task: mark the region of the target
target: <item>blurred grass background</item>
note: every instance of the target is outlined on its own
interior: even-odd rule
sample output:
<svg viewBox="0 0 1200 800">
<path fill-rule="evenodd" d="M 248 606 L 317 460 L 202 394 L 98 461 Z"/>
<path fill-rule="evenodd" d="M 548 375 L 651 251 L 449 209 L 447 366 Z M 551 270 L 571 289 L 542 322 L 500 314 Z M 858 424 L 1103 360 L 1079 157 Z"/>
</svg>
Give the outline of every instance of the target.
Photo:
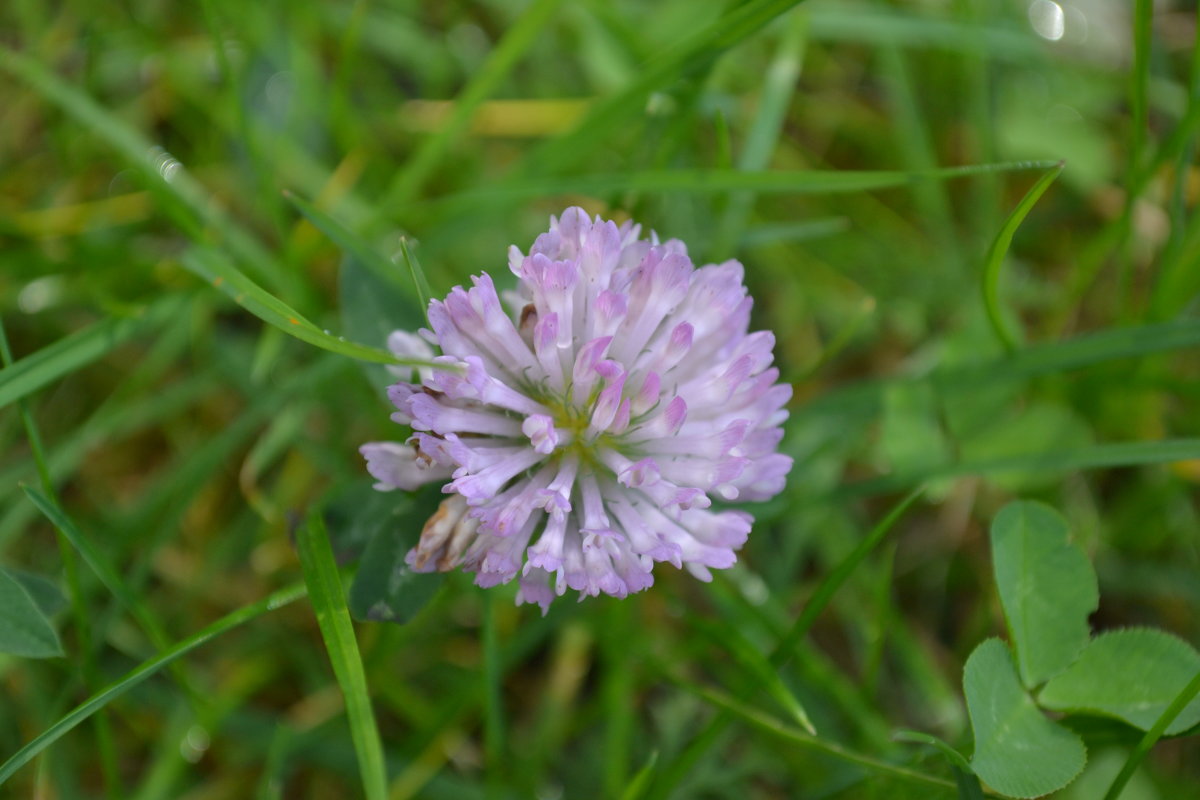
<svg viewBox="0 0 1200 800">
<path fill-rule="evenodd" d="M 397 437 L 383 396 L 384 372 L 285 336 L 194 276 L 199 264 L 232 264 L 331 335 L 378 347 L 389 329 L 419 324 L 413 291 L 347 256 L 286 201 L 283 189 L 310 200 L 386 258 L 409 236 L 436 294 L 482 270 L 505 275 L 507 244 L 525 247 L 565 205 L 638 221 L 687 243 L 697 263 L 740 257 L 756 302 L 756 325 L 777 333 L 777 360 L 798 393 L 784 446 L 798 460 L 786 494 L 763 506 L 741 563 L 707 586 L 660 568 L 654 589 L 625 601 L 558 602 L 548 617 L 510 606 L 511 587 L 484 596 L 455 574 L 410 625 L 357 625 L 394 797 L 923 797 L 948 791 L 849 763 L 742 720 L 695 741 L 716 708 L 687 686 L 698 683 L 764 708 L 760 677 L 731 651 L 769 652 L 817 586 L 907 489 L 929 481 L 929 491 L 841 590 L 782 674 L 826 740 L 945 779 L 950 772 L 935 754 L 891 741 L 895 728 L 922 729 L 969 747 L 959 681 L 965 654 L 1002 627 L 984 532 L 993 513 L 1012 495 L 1042 498 L 1064 511 L 1101 573 L 1099 629 L 1147 623 L 1200 642 L 1198 569 L 1200 221 L 1193 141 L 1200 113 L 1195 6 L 1179 2 L 953 0 L 912 4 L 591 0 L 282 3 L 10 0 L 0 10 L 0 306 L 16 365 L 0 374 L 0 564 L 49 575 L 78 600 L 58 617 L 68 658 L 37 661 L 0 657 L 0 758 L 6 758 L 92 692 L 217 618 L 300 578 L 289 526 L 320 498 L 333 495 L 335 546 L 349 560 L 362 548 L 355 520 L 369 484 L 355 448 L 366 440 Z M 350 797 L 362 792 L 342 702 L 309 605 L 303 601 L 249 623 L 126 694 L 18 773 L 2 791 L 13 797 Z M 984 171 L 956 178 L 825 185 L 816 170 L 916 173 L 937 167 L 1047 159 L 1068 164 L 1019 229 L 1001 275 L 998 312 L 1022 343 L 1010 356 L 990 326 L 981 289 L 987 245 L 1042 169 Z M 24 398 L 46 451 L 44 482 L 129 590 L 122 603 L 26 500 L 17 483 L 39 484 L 37 459 L 13 401 Z M 1189 739 L 1161 743 L 1125 797 L 1191 796 L 1200 780 L 1200 748 Z M 428 499 L 389 496 L 411 538 Z M 1116 773 L 1122 754 L 1100 751 L 1089 770 Z"/>
</svg>

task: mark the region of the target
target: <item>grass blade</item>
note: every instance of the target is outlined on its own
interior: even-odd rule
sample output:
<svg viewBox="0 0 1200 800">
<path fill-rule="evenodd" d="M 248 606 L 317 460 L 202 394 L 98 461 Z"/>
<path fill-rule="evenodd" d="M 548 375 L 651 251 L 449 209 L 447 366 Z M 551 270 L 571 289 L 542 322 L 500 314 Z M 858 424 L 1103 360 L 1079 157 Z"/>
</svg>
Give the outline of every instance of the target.
<svg viewBox="0 0 1200 800">
<path fill-rule="evenodd" d="M 646 762 L 632 778 L 620 796 L 621 800 L 639 800 L 649 786 L 658 757 L 658 750 L 653 750 Z"/>
<path fill-rule="evenodd" d="M 940 738 L 919 731 L 899 730 L 892 736 L 896 740 L 924 744 L 937 748 L 949 762 L 957 784 L 959 800 L 983 800 L 984 794 L 979 779 L 974 773 L 968 761 L 956 750 Z"/>
<path fill-rule="evenodd" d="M 399 358 L 384 350 L 335 337 L 313 324 L 288 305 L 260 287 L 217 251 L 204 248 L 194 248 L 185 253 L 182 260 L 183 266 L 229 296 L 239 305 L 263 321 L 296 338 L 323 349 L 348 357 L 373 363 L 427 365 L 425 361 Z"/>
<path fill-rule="evenodd" d="M 863 560 L 920 494 L 924 490 L 915 490 L 903 499 L 864 539 L 823 582 L 791 628 L 779 641 L 768 658 L 771 665 L 777 669 L 786 664 L 819 614 L 852 572 Z M 693 736 L 687 747 L 670 763 L 652 787 L 650 797 L 660 799 L 668 796 L 696 762 L 716 743 L 720 735 L 735 717 L 731 710 L 725 709 L 711 720 L 700 732 Z"/>
<path fill-rule="evenodd" d="M 982 284 L 983 299 L 988 318 L 997 336 L 1010 353 L 1017 349 L 1017 335 L 1008 329 L 1001 313 L 999 295 L 999 282 L 1002 265 L 1016 230 L 1032 208 L 1065 167 L 1065 162 L 1059 162 L 1056 166 L 1045 173 L 1029 190 L 1006 220 L 989 249 L 985 262 Z"/>
<path fill-rule="evenodd" d="M 682 169 L 582 175 L 565 178 L 543 178 L 511 182 L 492 188 L 461 193 L 426 204 L 444 213 L 478 205 L 510 202 L 514 199 L 559 194 L 581 194 L 603 195 L 622 192 L 717 194 L 732 191 L 743 191 L 764 194 L 840 194 L 912 186 L 927 181 L 945 180 L 1001 172 L 1050 169 L 1058 163 L 1046 161 L 1019 161 L 987 164 L 956 166 L 913 171 L 845 170 L 767 170 L 747 171 L 724 169 Z"/>
<path fill-rule="evenodd" d="M 925 744 L 937 748 L 947 759 L 952 765 L 966 771 L 970 771 L 970 764 L 966 758 L 942 739 L 923 732 L 906 730 L 899 730 L 892 736 L 897 741 L 901 741 Z"/>
<path fill-rule="evenodd" d="M 675 680 L 677 684 L 720 709 L 762 731 L 792 744 L 818 751 L 877 773 L 908 782 L 954 791 L 957 786 L 949 781 L 871 757 L 789 726 L 721 692 L 685 681 Z"/>
<path fill-rule="evenodd" d="M 763 224 L 745 228 L 738 243 L 739 247 L 750 248 L 768 244 L 802 242 L 835 235 L 850 230 L 850 221 L 844 217 L 828 217 L 808 220 L 802 222 L 774 224 Z"/>
<path fill-rule="evenodd" d="M 1072 450 L 1053 451 L 977 462 L 965 462 L 941 466 L 917 473 L 890 475 L 848 484 L 836 494 L 843 496 L 872 494 L 888 492 L 934 479 L 1024 471 L 1065 472 L 1079 470 L 1148 465 L 1190 460 L 1200 458 L 1200 438 L 1182 439 L 1108 443 Z"/>
<path fill-rule="evenodd" d="M 433 293 L 424 271 L 416 257 L 412 252 L 407 238 L 402 238 L 400 243 L 402 257 L 409 270 L 422 311 L 428 323 L 428 309 Z"/>
<path fill-rule="evenodd" d="M 59 340 L 0 370 L 0 409 L 38 390 L 47 384 L 89 364 L 144 330 L 158 326 L 180 313 L 183 297 L 179 295 L 169 295 L 148 306 L 137 316 L 106 319 Z"/>
<path fill-rule="evenodd" d="M 915 13 L 915 6 L 886 6 L 852 2 L 832 4 L 819 4 L 811 10 L 812 37 L 817 41 L 872 46 L 891 46 L 928 51 L 934 50 L 971 55 L 981 54 L 1001 62 L 1028 64 L 1045 55 L 1037 40 L 1018 28 L 1000 24 L 982 25 L 976 22 L 964 22 L 933 13 Z"/>
<path fill-rule="evenodd" d="M 1171 316 L 1172 307 L 1187 301 L 1195 293 L 1176 287 L 1176 280 L 1195 271 L 1188 266 L 1195 264 L 1194 259 L 1184 257 L 1183 253 L 1195 238 L 1196 217 L 1189 223 L 1187 216 L 1188 204 L 1186 176 L 1194 159 L 1195 152 L 1194 131 L 1188 130 L 1182 138 L 1183 145 L 1173 164 L 1175 175 L 1170 204 L 1171 231 L 1167 242 L 1159 258 L 1157 273 L 1151 288 L 1149 312 L 1151 319 L 1163 319 Z M 1188 80 L 1188 98 L 1184 119 L 1178 124 L 1181 129 L 1188 120 L 1193 120 L 1200 109 L 1200 37 L 1193 43 Z M 1173 132 L 1170 139 L 1180 138 Z"/>
<path fill-rule="evenodd" d="M 935 371 L 928 378 L 939 393 L 975 390 L 981 385 L 1003 381 L 1013 381 L 1077 369 L 1105 362 L 1145 356 L 1200 345 L 1200 319 L 1181 319 L 1175 321 L 1143 326 L 1117 327 L 1061 341 L 1033 345 L 1012 355 L 972 365 L 952 367 Z M 877 413 L 887 388 L 898 382 L 922 380 L 926 378 L 901 376 L 889 378 L 861 381 L 823 394 L 795 412 L 797 417 L 813 413 L 825 413 L 833 409 L 865 415 Z"/>
<path fill-rule="evenodd" d="M 340 576 L 320 511 L 313 511 L 296 535 L 296 544 L 309 594 L 335 675 L 344 695 L 351 735 L 357 755 L 365 794 L 368 800 L 385 800 L 387 796 L 387 779 L 382 747 L 372 708 L 362 663 L 346 603 Z"/>
<path fill-rule="evenodd" d="M 169 644 L 162 626 L 153 612 L 132 592 L 106 559 L 81 532 L 64 510 L 39 490 L 28 486 L 22 486 L 26 495 L 48 520 L 59 530 L 80 554 L 105 586 L 121 604 L 125 606 L 138 622 L 156 648 L 164 651 Z"/>
<path fill-rule="evenodd" d="M 155 657 L 145 662 L 114 683 L 90 697 L 24 746 L 0 766 L 0 786 L 19 769 L 64 735 L 109 703 L 175 661 L 209 641 L 264 614 L 293 602 L 306 594 L 304 586 L 296 585 L 281 590 L 258 602 L 234 611 Z"/>
<path fill-rule="evenodd" d="M 1121 314 L 1124 319 L 1134 304 L 1133 296 L 1134 255 L 1130 238 L 1134 209 L 1144 187 L 1137 179 L 1148 137 L 1148 95 L 1150 79 L 1150 66 L 1153 4 L 1152 0 L 1135 0 L 1133 12 L 1133 66 L 1130 77 L 1130 139 L 1128 147 L 1127 185 L 1119 228 L 1119 254 L 1118 293 Z"/>
<path fill-rule="evenodd" d="M 1200 319 L 1181 319 L 1173 322 L 1135 327 L 1116 327 L 1083 336 L 1024 349 L 1015 355 L 978 365 L 946 370 L 933 378 L 940 390 L 950 386 L 975 386 L 986 373 L 1002 378 L 1024 378 L 1084 367 L 1088 365 L 1196 346 L 1200 343 Z"/>
<path fill-rule="evenodd" d="M 409 287 L 400 279 L 396 266 L 334 218 L 318 209 L 311 203 L 286 189 L 282 195 L 306 218 L 340 248 L 344 253 L 357 261 L 382 280 L 399 289 L 403 290 Z"/>
<path fill-rule="evenodd" d="M 636 80 L 615 95 L 595 103 L 572 131 L 532 151 L 525 159 L 525 171 L 552 172 L 574 163 L 595 150 L 597 145 L 612 131 L 626 124 L 629 118 L 642 110 L 646 99 L 652 91 L 665 85 L 681 74 L 699 70 L 782 14 L 799 4 L 802 0 L 752 0 L 734 8 L 702 30 L 682 40 L 680 44 L 644 66 Z"/>
<path fill-rule="evenodd" d="M 768 167 L 785 125 L 788 105 L 795 92 L 803 61 L 808 29 L 808 20 L 806 12 L 797 12 L 789 22 L 783 33 L 777 50 L 767 71 L 758 107 L 752 121 L 737 163 L 739 170 L 760 171 Z M 716 254 L 730 251 L 739 234 L 744 231 L 753 206 L 754 195 L 750 193 L 736 193 L 731 196 L 721 219 L 712 249 Z"/>
<path fill-rule="evenodd" d="M 603 672 L 599 689 L 601 701 L 607 709 L 601 754 L 604 796 L 612 798 L 620 797 L 629 784 L 629 769 L 636 723 L 636 701 L 634 696 L 636 654 L 629 645 L 635 630 L 633 626 L 633 608 L 630 604 L 614 603 L 605 610 L 599 662 L 602 666 Z"/>
<path fill-rule="evenodd" d="M 912 74 L 909 55 L 892 44 L 879 49 L 881 76 L 889 98 L 891 123 L 895 134 L 893 139 L 903 163 L 911 170 L 927 171 L 934 168 L 937 162 L 935 146 L 925 111 L 921 106 L 917 81 Z M 922 183 L 912 186 L 913 203 L 938 254 L 942 275 L 952 276 L 964 267 L 949 195 L 943 185 Z"/>
<path fill-rule="evenodd" d="M 486 591 L 481 592 L 483 607 L 482 637 L 484 697 L 483 710 L 486 784 L 489 796 L 498 796 L 503 785 L 505 725 L 502 694 L 503 673 L 501 661 L 496 603 L 494 593 Z"/>
<path fill-rule="evenodd" d="M 1125 763 L 1104 796 L 1104 800 L 1117 800 L 1126 784 L 1149 751 L 1163 734 L 1167 728 L 1183 710 L 1200 692 L 1200 672 L 1187 684 L 1163 712 L 1150 730 L 1148 730 L 1130 754 Z"/>
<path fill-rule="evenodd" d="M 796 646 L 804 637 L 840 588 L 854 571 L 877 546 L 896 523 L 925 490 L 921 487 L 912 491 L 885 516 L 835 569 L 825 577 L 788 632 L 780 641 L 770 658 L 772 665 L 778 668 L 786 663 L 794 653 Z"/>
<path fill-rule="evenodd" d="M 698 617 L 690 621 L 692 626 L 705 638 L 715 645 L 767 692 L 793 720 L 809 733 L 815 735 L 816 730 L 800 700 L 796 697 L 780 676 L 772 663 L 733 625 L 720 625 Z"/>
<path fill-rule="evenodd" d="M 79 578 L 76 556 L 60 530 L 55 537 L 69 591 L 69 603 L 74 624 L 78 651 L 81 656 L 79 660 L 80 673 L 87 691 L 93 692 L 99 687 L 99 674 L 91 627 Z M 93 723 L 96 736 L 96 750 L 100 759 L 106 797 L 115 798 L 122 794 L 118 762 L 110 721 L 106 715 L 95 716 Z M 44 491 L 51 496 L 55 496 L 55 487 L 39 429 L 30 410 L 28 401 L 24 397 L 16 402 L 38 476 Z M 6 369 L 13 365 L 12 353 L 2 321 L 0 321 L 0 361 Z"/>
<path fill-rule="evenodd" d="M 222 242 L 269 285 L 299 293 L 304 284 L 280 267 L 275 258 L 255 238 L 239 227 L 212 200 L 202 185 L 165 152 L 90 97 L 64 81 L 32 58 L 0 45 L 0 68 L 23 80 L 44 98 L 54 103 L 94 135 L 106 141 L 144 175 L 151 190 L 171 207 L 178 207 L 188 216 L 176 219 L 190 235 L 198 239 L 205 236 L 205 227 L 221 233 Z"/>
<path fill-rule="evenodd" d="M 794 384 L 808 381 L 840 354 L 843 350 L 854 338 L 868 318 L 876 312 L 877 304 L 875 298 L 868 295 L 860 301 L 851 318 L 833 335 L 814 360 L 808 365 L 804 367 L 794 376 L 788 375 L 784 380 Z"/>
</svg>

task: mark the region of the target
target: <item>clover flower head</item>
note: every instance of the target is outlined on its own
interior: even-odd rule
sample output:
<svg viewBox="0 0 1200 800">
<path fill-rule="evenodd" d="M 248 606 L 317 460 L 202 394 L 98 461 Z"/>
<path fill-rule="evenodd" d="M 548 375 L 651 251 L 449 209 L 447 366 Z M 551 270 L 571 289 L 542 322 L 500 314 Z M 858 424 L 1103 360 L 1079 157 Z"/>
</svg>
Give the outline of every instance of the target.
<svg viewBox="0 0 1200 800">
<path fill-rule="evenodd" d="M 410 489 L 441 481 L 446 498 L 405 560 L 416 571 L 467 569 L 486 588 L 520 577 L 519 601 L 547 606 L 569 587 L 583 595 L 623 596 L 650 587 L 654 562 L 668 562 L 708 581 L 711 569 L 731 567 L 751 528 L 752 517 L 744 511 L 711 509 L 713 501 L 766 500 L 781 492 L 793 460 L 777 452 L 791 389 L 772 366 L 773 334 L 748 331 L 751 304 L 737 260 L 695 268 L 682 241 L 640 238 L 641 226 L 589 218 L 580 208 L 569 208 L 536 239 L 528 254 L 509 248 L 509 267 L 517 278 L 517 291 L 505 295 L 510 314 L 487 273 L 428 306 L 429 330 L 393 333 L 388 346 L 398 355 L 426 359 L 438 366 L 420 369 L 416 382 L 403 381 L 388 388 L 395 421 L 415 431 L 407 443 L 371 442 L 361 448 L 379 490 Z"/>
</svg>

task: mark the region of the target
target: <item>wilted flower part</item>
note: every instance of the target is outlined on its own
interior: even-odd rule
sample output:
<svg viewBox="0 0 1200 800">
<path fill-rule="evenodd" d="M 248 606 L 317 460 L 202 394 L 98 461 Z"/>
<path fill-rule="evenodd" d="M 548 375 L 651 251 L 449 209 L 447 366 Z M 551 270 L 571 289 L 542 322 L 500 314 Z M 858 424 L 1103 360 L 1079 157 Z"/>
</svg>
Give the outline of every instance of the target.
<svg viewBox="0 0 1200 800">
<path fill-rule="evenodd" d="M 477 574 L 477 584 L 490 587 L 520 577 L 518 600 L 547 606 L 570 587 L 582 595 L 625 595 L 651 586 L 653 562 L 667 562 L 710 581 L 709 569 L 730 567 L 749 532 L 753 517 L 742 511 L 711 511 L 712 500 L 766 500 L 781 491 L 793 460 L 777 452 L 791 389 L 772 366 L 774 338 L 769 332 L 747 333 L 751 305 L 737 260 L 695 269 L 682 242 L 639 239 L 640 226 L 588 218 L 580 208 L 570 208 L 536 239 L 528 255 L 510 247 L 509 267 L 519 280 L 507 313 L 490 277 L 484 273 L 428 307 L 431 331 L 392 334 L 388 346 L 400 356 L 430 359 L 442 367 L 419 370 L 416 383 L 401 382 L 389 388 L 396 423 L 411 425 L 415 434 L 405 443 L 370 443 L 361 448 L 378 489 L 410 489 L 436 480 L 450 496 L 428 523 L 406 562 L 420 572 L 462 567 Z"/>
</svg>

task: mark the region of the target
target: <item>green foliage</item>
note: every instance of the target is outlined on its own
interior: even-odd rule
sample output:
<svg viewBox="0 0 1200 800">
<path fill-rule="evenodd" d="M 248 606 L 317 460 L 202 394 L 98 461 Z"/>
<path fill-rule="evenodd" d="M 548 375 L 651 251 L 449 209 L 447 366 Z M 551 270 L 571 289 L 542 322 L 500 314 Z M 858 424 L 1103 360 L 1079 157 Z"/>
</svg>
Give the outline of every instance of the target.
<svg viewBox="0 0 1200 800">
<path fill-rule="evenodd" d="M 351 735 L 357 755 L 365 794 L 368 800 L 384 800 L 387 796 L 387 778 L 382 746 L 375 720 L 359 650 L 346 604 L 341 578 L 320 512 L 313 512 L 296 535 L 297 550 L 304 574 L 304 578 L 333 670 L 345 700 Z"/>
<path fill-rule="evenodd" d="M 1061 712 L 1094 713 L 1118 718 L 1142 730 L 1149 730 L 1173 701 L 1200 671 L 1200 653 L 1181 639 L 1159 630 L 1147 629 L 1126 629 L 1102 633 L 1091 641 L 1072 665 L 1047 683 L 1038 694 L 1038 702 L 1045 708 Z M 1168 735 L 1178 734 L 1200 724 L 1200 698 L 1192 700 L 1164 731 Z"/>
<path fill-rule="evenodd" d="M 46 614 L 23 583 L 6 570 L 0 570 L 0 652 L 31 658 L 46 658 L 64 655 L 62 645 Z"/>
<path fill-rule="evenodd" d="M 988 317 L 994 331 L 1009 352 L 1016 351 L 1019 337 L 1011 331 L 1002 311 L 999 286 L 1002 266 L 1016 230 L 1040 198 L 1062 171 L 1066 163 L 1061 162 L 1036 181 L 1006 220 L 989 250 L 986 258 L 982 284 L 984 302 Z"/>
<path fill-rule="evenodd" d="M 999 639 L 990 639 L 978 645 L 964 666 L 963 687 L 976 745 L 969 767 L 992 788 L 1009 797 L 1036 798 L 1068 786 L 1083 769 L 1087 758 L 1084 740 L 1072 730 L 1047 718 L 1042 710 L 1110 716 L 1148 732 L 1111 785 L 1107 796 L 1115 798 L 1143 755 L 1160 735 L 1182 733 L 1200 721 L 1200 653 L 1175 636 L 1152 629 L 1125 629 L 1089 637 L 1088 615 L 1098 607 L 1097 579 L 1087 558 L 1070 542 L 1068 524 L 1054 508 L 1032 501 L 1016 501 L 1005 506 L 992 521 L 991 538 L 996 583 L 1017 656 Z M 960 757 L 948 745 L 933 737 L 908 732 L 904 738 L 938 746 L 956 764 Z M 1035 697 L 1028 690 L 1041 686 Z"/>
<path fill-rule="evenodd" d="M 264 614 L 289 604 L 305 595 L 304 586 L 293 586 L 274 593 L 262 600 L 239 609 L 229 614 L 138 666 L 73 709 L 26 744 L 0 765 L 0 784 L 4 783 L 19 769 L 60 738 L 108 704 L 169 665 L 207 642 Z"/>
<path fill-rule="evenodd" d="M 643 795 L 646 789 L 650 784 L 658 757 L 658 751 L 652 751 L 646 762 L 632 778 L 620 796 L 620 800 L 639 800 Z"/>
<path fill-rule="evenodd" d="M 813 735 L 817 733 L 804 707 L 780 677 L 767 656 L 735 630 L 700 619 L 693 619 L 690 623 L 702 636 L 725 651 L 738 667 L 753 677 L 792 720 Z"/>
<path fill-rule="evenodd" d="M 950 745 L 938 737 L 915 731 L 899 731 L 892 737 L 899 741 L 905 741 L 929 745 L 937 748 L 950 764 L 957 786 L 959 800 L 980 800 L 984 797 L 982 785 L 967 759 Z"/>
<path fill-rule="evenodd" d="M 53 617 L 67 607 L 68 601 L 57 584 L 47 577 L 20 569 L 0 567 L 0 571 L 19 583 L 25 590 L 43 616 L 48 619 Z"/>
<path fill-rule="evenodd" d="M 421 325 L 422 315 L 412 298 L 364 267 L 354 258 L 345 258 L 340 265 L 338 276 L 340 315 L 344 330 L 358 341 L 386 342 L 388 334 L 402 326 L 406 329 L 414 329 Z M 381 389 L 394 382 L 397 377 L 383 365 L 363 362 L 361 366 L 373 385 Z"/>
<path fill-rule="evenodd" d="M 1097 607 L 1099 599 L 1095 575 L 1085 555 L 1069 542 L 1067 522 L 1053 509 L 1040 503 L 1024 501 L 1009 504 L 996 515 L 991 528 L 992 553 L 997 587 L 1014 647 L 1022 681 L 1027 688 L 1040 685 L 1071 665 L 1087 643 L 1089 635 L 1088 617 Z"/>
<path fill-rule="evenodd" d="M 1038 797 L 1061 788 L 1077 776 L 1087 762 L 1083 741 L 1075 734 L 1044 716 L 1022 686 L 1007 646 L 999 639 L 990 639 L 978 645 L 964 666 L 963 686 L 975 740 L 975 750 L 971 760 L 972 769 L 989 785 L 1008 796 L 1020 798 Z"/>
<path fill-rule="evenodd" d="M 1034 452 L 1057 452 L 1086 451 L 1094 446 L 1093 435 L 1087 423 L 1066 406 L 1049 403 L 1035 403 L 1011 414 L 1003 412 L 989 419 L 962 442 L 961 452 L 963 460 L 972 463 L 985 463 L 1015 459 L 1020 465 L 1022 455 Z M 1050 485 L 1061 479 L 1062 473 L 1037 468 L 1036 463 L 1009 471 L 994 471 L 991 479 L 997 484 L 1012 491 L 1026 491 Z"/>
<path fill-rule="evenodd" d="M 936 469 L 952 462 L 950 446 L 942 430 L 938 414 L 936 395 L 928 383 L 890 385 L 884 393 L 880 442 L 881 454 L 892 470 L 904 474 L 918 473 Z"/>
<path fill-rule="evenodd" d="M 1200 223 L 1192 172 L 1200 120 L 1200 51 L 1188 37 L 1193 10 L 1138 1 L 1131 20 L 1067 3 L 1061 41 L 1037 33 L 1029 15 L 1054 4 L 637 0 L 263 3 L 130 1 L 120 15 L 90 0 L 61 4 L 0 2 L 0 314 L 15 354 L 0 371 L 0 559 L 19 586 L 0 616 L 60 629 L 65 658 L 0 657 L 0 795 L 26 797 L 357 796 L 466 800 L 534 797 L 960 799 L 1039 789 L 1064 780 L 1083 740 L 1089 763 L 1058 797 L 1161 800 L 1195 796 L 1200 777 L 1197 694 L 1200 401 Z M 441 495 L 373 492 L 356 449 L 364 441 L 403 440 L 383 390 L 397 375 L 386 335 L 422 326 L 426 302 L 485 269 L 506 289 L 505 247 L 527 247 L 551 214 L 573 204 L 684 240 L 697 263 L 740 258 L 755 301 L 752 326 L 775 333 L 777 365 L 796 390 L 782 448 L 797 460 L 786 493 L 762 506 L 738 564 L 706 587 L 666 567 L 651 590 L 625 601 L 556 602 L 547 616 L 512 605 L 513 586 L 477 592 L 464 574 L 412 575 L 402 560 Z M 331 549 L 317 554 L 304 521 L 320 505 Z M 306 593 L 301 574 L 325 588 L 312 607 L 275 610 Z M 968 662 L 966 714 L 956 665 Z"/>
<path fill-rule="evenodd" d="M 428 322 L 428 312 L 429 302 L 434 296 L 427 277 L 416 256 L 412 251 L 412 247 L 408 240 L 402 237 L 400 241 L 400 254 L 408 269 L 416 294 L 418 302 L 423 314 Z"/>
<path fill-rule="evenodd" d="M 205 248 L 196 248 L 186 252 L 181 261 L 183 266 L 230 297 L 250 313 L 277 329 L 300 340 L 337 354 L 370 362 L 389 364 L 406 362 L 377 347 L 347 341 L 321 329 L 288 305 L 261 288 L 218 252 Z"/>
<path fill-rule="evenodd" d="M 315 226 L 328 237 L 355 263 L 368 270 L 378 279 L 384 282 L 393 290 L 404 288 L 405 284 L 400 278 L 395 267 L 365 243 L 363 239 L 350 231 L 341 223 L 292 192 L 285 191 L 283 196 Z"/>
<path fill-rule="evenodd" d="M 401 535 L 396 529 L 397 524 L 406 524 L 393 515 L 393 523 L 379 528 L 363 553 L 362 564 L 355 577 L 349 596 L 349 606 L 356 619 L 403 624 L 411 620 L 429 601 L 442 585 L 443 576 L 439 573 L 419 573 L 412 570 L 403 560 L 412 545 L 412 537 Z"/>
<path fill-rule="evenodd" d="M 404 558 L 409 549 L 416 544 L 422 523 L 437 507 L 437 499 L 429 490 L 413 497 L 399 492 L 384 493 L 374 490 L 370 482 L 359 480 L 333 493 L 326 505 L 325 518 L 333 548 L 340 562 L 355 561 L 359 564 L 347 596 L 348 609 L 356 620 L 406 624 L 430 601 L 442 584 L 444 576 L 440 573 L 416 573 L 405 563 Z"/>
</svg>

